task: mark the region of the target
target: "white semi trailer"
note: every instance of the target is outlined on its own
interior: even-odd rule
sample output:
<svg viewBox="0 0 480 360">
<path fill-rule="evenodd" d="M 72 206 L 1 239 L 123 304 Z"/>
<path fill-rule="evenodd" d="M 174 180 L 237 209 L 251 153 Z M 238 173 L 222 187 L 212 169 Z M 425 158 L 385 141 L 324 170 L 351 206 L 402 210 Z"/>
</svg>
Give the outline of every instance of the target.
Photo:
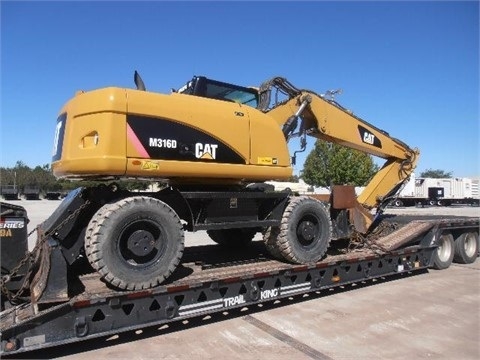
<svg viewBox="0 0 480 360">
<path fill-rule="evenodd" d="M 416 177 L 412 173 L 410 179 L 400 191 L 398 197 L 391 203 L 395 206 L 431 205 L 446 206 L 456 204 L 479 205 L 480 201 L 479 184 L 480 180 L 471 178 L 430 178 Z"/>
</svg>

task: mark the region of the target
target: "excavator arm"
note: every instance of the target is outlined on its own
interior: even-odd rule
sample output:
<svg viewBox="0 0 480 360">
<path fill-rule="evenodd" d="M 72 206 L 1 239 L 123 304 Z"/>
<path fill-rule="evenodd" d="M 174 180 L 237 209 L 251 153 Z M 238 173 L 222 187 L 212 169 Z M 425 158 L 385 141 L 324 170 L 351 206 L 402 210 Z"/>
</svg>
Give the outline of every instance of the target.
<svg viewBox="0 0 480 360">
<path fill-rule="evenodd" d="M 369 182 L 357 199 L 364 209 L 357 207 L 357 211 L 352 220 L 357 230 L 364 233 L 374 221 L 368 210 L 375 209 L 380 213 L 391 198 L 408 178 L 415 168 L 419 155 L 418 149 L 413 149 L 403 142 L 392 137 L 386 132 L 359 118 L 343 107 L 334 100 L 307 90 L 301 90 L 296 88 L 284 78 L 275 78 L 261 85 L 259 90 L 260 96 L 259 108 L 274 118 L 282 128 L 287 141 L 293 136 L 300 136 L 301 147 L 305 148 L 307 135 L 355 149 L 385 159 L 385 163 Z M 285 96 L 281 102 L 277 100 L 279 94 Z M 272 103 L 272 94 L 275 94 L 275 99 Z"/>
</svg>

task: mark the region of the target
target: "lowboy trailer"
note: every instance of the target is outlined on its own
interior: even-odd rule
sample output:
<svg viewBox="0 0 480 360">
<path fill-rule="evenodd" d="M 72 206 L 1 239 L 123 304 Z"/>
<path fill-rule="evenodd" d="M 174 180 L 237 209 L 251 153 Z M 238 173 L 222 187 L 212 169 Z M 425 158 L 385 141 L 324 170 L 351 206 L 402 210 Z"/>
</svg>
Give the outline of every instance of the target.
<svg viewBox="0 0 480 360">
<path fill-rule="evenodd" d="M 5 308 L 0 315 L 1 355 L 15 354 L 155 326 L 256 304 L 384 277 L 422 272 L 430 268 L 445 269 L 454 261 L 461 263 L 475 262 L 479 251 L 479 218 L 403 217 L 383 216 L 376 232 L 365 238 L 334 241 L 326 256 L 319 262 L 301 265 L 275 260 L 265 251 L 263 242 L 255 242 L 235 252 L 224 250 L 221 245 L 209 246 L 208 250 L 196 247 L 186 248 L 181 264 L 168 282 L 153 288 L 129 291 L 114 290 L 101 281 L 98 273 L 88 271 L 72 280 L 67 273 L 52 275 L 52 271 L 60 271 L 56 264 L 60 255 L 55 244 L 51 244 L 51 254 L 40 262 L 42 267 L 50 267 L 49 279 L 43 279 L 46 292 L 56 293 L 56 279 L 64 277 L 69 279 L 69 289 L 63 301 L 38 301 L 35 297 L 35 285 L 30 284 L 30 297 L 17 298 L 9 307 L 4 296 Z M 27 243 L 26 226 L 28 219 L 25 210 L 19 206 L 2 203 L 2 249 L 7 240 L 17 241 L 20 249 Z M 76 213 L 67 206 L 62 206 L 36 230 L 41 233 L 58 222 L 64 223 Z M 21 287 L 21 274 L 29 271 L 25 265 L 14 270 L 18 273 L 5 285 L 17 289 Z M 69 206 L 76 201 L 69 199 Z"/>
</svg>

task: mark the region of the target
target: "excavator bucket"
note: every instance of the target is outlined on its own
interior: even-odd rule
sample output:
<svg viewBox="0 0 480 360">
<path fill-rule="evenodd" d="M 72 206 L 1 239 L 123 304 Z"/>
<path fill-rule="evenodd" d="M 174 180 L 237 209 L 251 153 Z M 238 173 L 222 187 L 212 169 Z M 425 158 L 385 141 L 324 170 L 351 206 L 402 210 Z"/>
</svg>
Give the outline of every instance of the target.
<svg viewBox="0 0 480 360">
<path fill-rule="evenodd" d="M 355 230 L 365 235 L 373 221 L 373 215 L 358 202 L 354 186 L 340 185 L 335 185 L 332 187 L 331 200 L 331 204 L 333 208 L 338 210 L 343 209 L 349 209 L 349 217 L 350 223 L 354 225 Z"/>
<path fill-rule="evenodd" d="M 35 262 L 35 267 L 37 270 L 32 280 L 30 288 L 32 303 L 36 304 L 41 303 L 52 303 L 68 301 L 67 265 L 57 241 L 50 237 L 45 238 L 42 227 L 37 228 L 38 237 L 37 242 L 40 242 L 40 249 Z"/>
<path fill-rule="evenodd" d="M 82 230 L 85 226 L 85 221 L 88 221 L 89 216 L 82 216 L 81 212 L 88 204 L 83 195 L 84 188 L 77 188 L 69 193 L 52 215 L 37 228 L 37 240 L 34 269 L 33 275 L 30 286 L 31 296 L 33 303 L 51 303 L 67 301 L 69 293 L 69 283 L 67 270 L 77 257 L 83 247 L 83 241 Z"/>
</svg>

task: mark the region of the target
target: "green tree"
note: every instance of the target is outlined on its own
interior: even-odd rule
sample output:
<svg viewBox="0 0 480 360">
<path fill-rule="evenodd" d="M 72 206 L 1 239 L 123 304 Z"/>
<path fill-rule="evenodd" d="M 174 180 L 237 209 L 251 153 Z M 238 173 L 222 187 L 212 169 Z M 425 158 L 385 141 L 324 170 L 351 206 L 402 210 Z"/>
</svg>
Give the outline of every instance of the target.
<svg viewBox="0 0 480 360">
<path fill-rule="evenodd" d="M 443 170 L 439 169 L 427 169 L 420 174 L 420 177 L 429 178 L 451 178 L 452 176 L 452 172 L 447 172 Z"/>
<path fill-rule="evenodd" d="M 345 185 L 363 186 L 367 184 L 369 180 L 379 169 L 370 155 L 338 144 L 317 140 L 314 148 L 307 157 L 300 177 L 309 185 L 328 187 L 334 184 Z"/>
</svg>

